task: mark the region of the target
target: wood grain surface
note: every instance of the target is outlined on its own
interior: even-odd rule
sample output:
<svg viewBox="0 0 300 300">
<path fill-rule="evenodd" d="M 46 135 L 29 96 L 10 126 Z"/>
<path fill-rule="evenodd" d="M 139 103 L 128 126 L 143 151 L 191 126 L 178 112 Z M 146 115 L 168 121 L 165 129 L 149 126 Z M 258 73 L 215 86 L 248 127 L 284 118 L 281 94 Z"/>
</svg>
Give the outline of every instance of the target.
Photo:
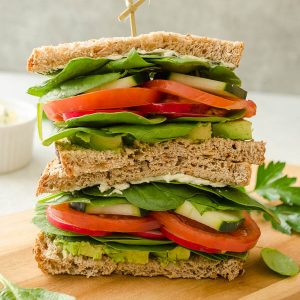
<svg viewBox="0 0 300 300">
<path fill-rule="evenodd" d="M 300 235 L 289 236 L 273 230 L 269 223 L 265 222 L 259 215 L 254 215 L 262 231 L 262 235 L 256 247 L 250 252 L 250 256 L 246 266 L 246 273 L 242 276 L 231 282 L 222 279 L 212 280 L 168 279 L 160 277 L 153 278 L 129 277 L 116 275 L 98 278 L 87 278 L 80 276 L 52 276 L 44 274 L 39 270 L 33 256 L 32 248 L 38 229 L 31 222 L 33 211 L 27 211 L 0 218 L 0 272 L 10 280 L 23 287 L 43 287 L 54 291 L 58 291 L 73 295 L 78 299 L 120 299 L 124 300 L 161 299 L 185 300 L 194 299 L 216 299 L 220 300 L 233 299 L 253 300 L 284 299 L 300 299 L 300 275 L 288 278 L 275 274 L 264 265 L 259 254 L 262 247 L 274 247 L 292 257 L 300 264 Z M 288 166 L 287 174 L 300 177 L 300 167 Z"/>
</svg>

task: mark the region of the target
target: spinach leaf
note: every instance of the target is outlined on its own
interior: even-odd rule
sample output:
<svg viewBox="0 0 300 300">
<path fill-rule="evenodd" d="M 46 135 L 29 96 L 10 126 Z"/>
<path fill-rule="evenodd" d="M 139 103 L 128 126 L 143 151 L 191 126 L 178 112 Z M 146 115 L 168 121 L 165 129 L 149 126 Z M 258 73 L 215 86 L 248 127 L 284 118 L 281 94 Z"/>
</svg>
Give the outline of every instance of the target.
<svg viewBox="0 0 300 300">
<path fill-rule="evenodd" d="M 96 113 L 75 118 L 72 118 L 65 121 L 65 126 L 68 127 L 82 127 L 80 126 L 87 127 L 102 127 L 110 125 L 121 124 L 149 125 L 159 124 L 165 121 L 167 117 L 146 118 L 131 112 L 116 112 L 114 113 Z"/>
<path fill-rule="evenodd" d="M 201 190 L 203 190 L 224 198 L 241 206 L 245 206 L 245 209 L 254 210 L 259 210 L 264 212 L 270 216 L 275 222 L 280 223 L 279 219 L 274 212 L 264 205 L 252 198 L 246 193 L 243 192 L 238 189 L 236 189 L 231 187 L 217 188 L 208 186 L 204 186 L 190 185 Z"/>
<path fill-rule="evenodd" d="M 172 122 L 208 122 L 215 123 L 231 121 L 235 120 L 240 119 L 244 116 L 245 112 L 245 110 L 236 110 L 234 111 L 225 117 L 211 116 L 213 117 L 181 117 L 173 119 L 172 118 Z"/>
<path fill-rule="evenodd" d="M 291 235 L 293 231 L 300 233 L 300 207 L 298 206 L 294 206 L 282 205 L 284 204 L 276 206 L 270 208 L 278 217 L 280 220 L 280 224 L 277 223 L 272 220 L 269 215 L 265 214 L 264 213 L 264 217 L 267 221 L 271 221 L 273 228 L 283 233 Z"/>
<path fill-rule="evenodd" d="M 263 259 L 263 260 L 268 267 L 275 272 L 285 276 L 293 276 L 299 273 L 299 267 L 296 261 L 293 260 L 293 259 L 277 250 L 272 248 L 263 248 L 261 251 L 261 255 Z"/>
<path fill-rule="evenodd" d="M 128 53 L 127 57 L 122 58 L 117 60 L 113 60 L 109 62 L 105 65 L 99 71 L 99 73 L 118 72 L 138 68 L 146 68 L 154 66 L 154 64 L 150 62 L 145 61 L 138 53 L 135 49 L 133 49 Z"/>
<path fill-rule="evenodd" d="M 88 74 L 100 68 L 108 62 L 109 60 L 105 58 L 97 58 L 97 59 L 85 57 L 76 58 L 71 60 L 64 68 L 64 69 L 40 85 L 34 86 L 29 88 L 27 92 L 31 95 L 41 97 L 51 90 L 56 87 L 61 83 L 74 78 Z"/>
<path fill-rule="evenodd" d="M 146 210 L 157 211 L 166 211 L 171 209 L 175 209 L 182 204 L 186 199 L 190 198 L 196 194 L 194 190 L 187 187 L 189 186 L 172 185 L 165 183 L 147 183 L 145 184 L 131 185 L 127 190 L 123 190 L 123 194 L 130 203 L 138 207 Z"/>
<path fill-rule="evenodd" d="M 197 123 L 169 123 L 165 124 L 160 124 L 148 126 L 146 125 L 123 125 L 108 127 L 104 129 L 109 133 L 114 134 L 129 134 L 135 137 L 139 141 L 147 143 L 153 143 L 165 141 L 179 137 L 186 136 L 191 130 L 197 126 Z"/>
<path fill-rule="evenodd" d="M 234 71 L 229 68 L 224 66 L 218 65 L 219 66 L 215 66 L 209 69 L 208 75 L 207 77 L 211 79 L 212 79 L 229 83 L 234 84 L 239 86 L 241 85 L 241 81 L 239 77 L 234 73 Z"/>
<path fill-rule="evenodd" d="M 149 239 L 127 235 L 119 235 L 119 236 L 115 234 L 115 235 L 110 236 L 98 237 L 94 237 L 92 238 L 103 243 L 113 242 L 114 243 L 129 245 L 141 245 L 145 246 L 162 245 L 173 244 L 173 242 L 169 240 L 159 240 Z"/>
<path fill-rule="evenodd" d="M 141 251 L 158 252 L 171 250 L 175 248 L 176 246 L 175 244 L 171 244 L 151 245 L 129 245 L 111 242 L 106 242 L 108 243 L 104 243 L 109 247 L 117 250 L 126 251 Z"/>
<path fill-rule="evenodd" d="M 74 300 L 76 299 L 72 296 L 65 294 L 50 291 L 45 289 L 39 288 L 22 288 L 17 286 L 9 281 L 3 276 L 0 273 L 0 282 L 4 287 L 0 292 L 0 299 L 15 300 L 20 300 L 24 299 L 29 300 Z"/>
<path fill-rule="evenodd" d="M 285 166 L 285 162 L 275 162 L 271 161 L 268 165 L 262 164 L 264 165 L 259 166 L 257 173 L 257 177 L 255 189 L 254 191 L 263 197 L 268 200 L 280 200 L 285 203 L 289 205 L 300 205 L 300 187 L 291 186 L 296 182 L 296 177 L 289 177 L 286 175 L 284 176 L 282 172 Z"/>
<path fill-rule="evenodd" d="M 179 57 L 172 57 L 150 58 L 152 57 L 147 58 L 147 62 L 148 61 L 156 65 L 157 65 L 161 66 L 164 71 L 166 71 L 182 73 L 186 74 L 191 72 L 199 68 L 209 69 L 210 67 L 210 63 L 205 59 L 203 59 L 195 57 L 195 58 L 187 56 L 183 56 Z"/>
<path fill-rule="evenodd" d="M 128 202 L 125 198 L 115 197 L 93 197 L 95 198 L 91 198 L 89 204 L 91 206 L 103 207 L 108 206 L 119 204 L 128 204 Z"/>
<path fill-rule="evenodd" d="M 61 130 L 51 136 L 46 139 L 44 139 L 42 143 L 44 146 L 48 146 L 52 144 L 52 143 L 62 139 L 65 138 L 72 136 L 80 132 L 83 132 L 89 134 L 101 136 L 106 137 L 110 136 L 106 133 L 106 132 L 100 129 L 93 129 L 85 127 L 77 127 L 75 128 L 69 128 Z"/>
<path fill-rule="evenodd" d="M 86 91 L 100 86 L 109 82 L 117 80 L 121 77 L 121 73 L 107 73 L 109 74 L 95 75 L 85 76 L 70 80 L 62 83 L 53 89 L 52 89 L 40 98 L 40 102 L 43 102 L 65 98 L 76 95 L 80 94 Z"/>
<path fill-rule="evenodd" d="M 190 250 L 191 252 L 195 254 L 203 257 L 207 259 L 218 261 L 222 260 L 226 260 L 230 258 L 239 258 L 245 261 L 246 260 L 248 256 L 248 252 L 239 253 L 231 252 L 227 252 L 223 254 L 213 253 L 208 253 L 194 250 Z"/>
</svg>

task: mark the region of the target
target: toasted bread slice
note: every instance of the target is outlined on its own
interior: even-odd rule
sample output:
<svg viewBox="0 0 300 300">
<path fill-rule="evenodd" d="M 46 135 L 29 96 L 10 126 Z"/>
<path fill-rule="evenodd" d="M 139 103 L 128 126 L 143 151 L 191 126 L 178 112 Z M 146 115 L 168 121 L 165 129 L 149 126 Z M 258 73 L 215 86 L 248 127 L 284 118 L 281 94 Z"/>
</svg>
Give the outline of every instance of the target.
<svg viewBox="0 0 300 300">
<path fill-rule="evenodd" d="M 87 173 L 104 172 L 128 166 L 135 166 L 139 164 L 148 164 L 150 169 L 156 169 L 165 166 L 173 168 L 177 166 L 184 165 L 185 170 L 191 169 L 200 162 L 208 159 L 239 163 L 244 162 L 251 164 L 262 164 L 264 160 L 265 146 L 264 142 L 246 141 L 237 141 L 220 138 L 213 138 L 201 143 L 195 143 L 190 140 L 181 138 L 175 140 L 158 143 L 152 145 L 139 143 L 133 147 L 125 148 L 122 152 L 110 151 L 99 151 L 88 149 L 68 143 L 68 141 L 61 141 L 56 143 L 56 150 L 64 172 L 69 176 L 78 176 Z"/>
<path fill-rule="evenodd" d="M 192 278 L 194 279 L 223 277 L 229 280 L 235 279 L 238 275 L 243 274 L 244 261 L 237 258 L 232 258 L 220 261 L 210 260 L 193 254 L 188 261 L 179 261 L 175 263 L 161 264 L 156 258 L 150 258 L 148 263 L 144 264 L 122 263 L 117 263 L 104 254 L 101 260 L 95 260 L 86 256 L 76 256 L 63 252 L 62 248 L 54 244 L 52 239 L 40 232 L 36 240 L 34 251 L 36 260 L 40 269 L 45 272 L 53 275 L 60 274 L 83 275 L 89 277 L 97 277 L 106 275 L 117 274 L 151 277 L 156 276 L 164 276 L 170 278 Z"/>
<path fill-rule="evenodd" d="M 184 35 L 176 33 L 166 32 L 154 32 L 147 34 L 143 34 L 136 37 L 120 37 L 96 39 L 82 42 L 67 43 L 54 46 L 46 46 L 34 49 L 28 60 L 27 67 L 28 71 L 42 73 L 48 73 L 62 68 L 72 59 L 80 57 L 90 57 L 94 58 L 105 57 L 113 55 L 125 55 L 133 48 L 140 49 L 146 51 L 152 51 L 156 49 L 162 49 L 174 51 L 181 55 L 192 55 L 198 57 L 202 57 L 217 62 L 221 62 L 229 64 L 233 67 L 238 67 L 244 47 L 243 42 L 235 42 L 197 36 L 188 34 Z"/>
<path fill-rule="evenodd" d="M 140 181 L 148 177 L 152 177 L 166 175 L 184 174 L 222 184 L 244 186 L 249 184 L 251 173 L 251 165 L 248 163 L 237 163 L 204 158 L 197 161 L 191 166 L 187 160 L 180 160 L 175 164 L 173 160 L 168 164 L 156 164 L 153 166 L 145 161 L 138 164 L 125 166 L 117 169 L 113 169 L 109 171 L 93 173 L 84 173 L 78 176 L 68 176 L 57 159 L 49 163 L 45 169 L 39 181 L 37 191 L 37 195 L 44 193 L 52 193 L 62 191 L 73 191 L 96 185 L 112 186 L 131 182 Z"/>
</svg>

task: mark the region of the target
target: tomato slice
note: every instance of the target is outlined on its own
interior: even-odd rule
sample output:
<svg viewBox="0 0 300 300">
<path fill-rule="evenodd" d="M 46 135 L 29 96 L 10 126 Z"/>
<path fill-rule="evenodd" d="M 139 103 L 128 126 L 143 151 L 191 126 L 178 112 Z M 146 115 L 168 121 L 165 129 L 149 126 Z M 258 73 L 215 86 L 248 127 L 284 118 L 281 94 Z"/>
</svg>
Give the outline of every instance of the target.
<svg viewBox="0 0 300 300">
<path fill-rule="evenodd" d="M 58 218 L 52 215 L 50 211 L 48 214 L 47 212 L 47 220 L 54 226 L 60 229 L 77 233 L 84 235 L 95 236 L 106 236 L 111 234 L 111 232 L 99 231 L 94 231 L 86 229 L 80 228 L 72 224 L 65 222 Z"/>
<path fill-rule="evenodd" d="M 190 249 L 204 252 L 209 253 L 220 253 L 220 250 L 216 249 L 208 248 L 204 246 L 196 244 L 192 242 L 184 240 L 185 239 L 180 238 L 172 233 L 164 227 L 163 227 L 160 229 L 165 236 L 169 239 L 173 241 L 177 244 L 187 248 Z"/>
<path fill-rule="evenodd" d="M 170 80 L 153 80 L 148 82 L 143 86 L 157 90 L 161 92 L 184 98 L 195 103 L 199 103 L 218 108 L 222 108 L 228 110 L 237 110 L 246 109 L 246 113 L 248 117 L 255 115 L 256 111 L 253 107 L 257 108 L 254 102 L 250 100 L 234 99 L 230 100 L 205 92 L 201 90 L 190 87 L 181 83 Z"/>
<path fill-rule="evenodd" d="M 102 90 L 95 92 L 80 95 L 59 100 L 54 100 L 47 103 L 43 106 L 45 112 L 48 118 L 55 121 L 60 118 L 61 120 L 60 114 L 75 111 L 89 110 L 98 109 L 106 109 L 123 108 L 148 104 L 156 102 L 160 99 L 161 92 L 152 89 L 136 87 L 134 88 L 123 88 L 107 90 Z"/>
<path fill-rule="evenodd" d="M 51 224 L 51 219 L 55 219 L 56 221 L 60 221 L 72 225 L 81 229 L 92 231 L 98 231 L 121 232 L 134 232 L 147 231 L 159 228 L 160 226 L 158 222 L 154 218 L 149 216 L 143 217 L 124 216 L 114 215 L 93 215 L 74 210 L 67 203 L 63 203 L 58 205 L 48 206 L 46 211 L 47 217 L 50 216 L 49 221 Z"/>
<path fill-rule="evenodd" d="M 142 232 L 133 232 L 130 234 L 137 236 L 146 238 L 151 239 L 159 239 L 157 240 L 165 239 L 165 236 L 161 231 L 157 230 L 150 230 L 152 231 Z"/>
<path fill-rule="evenodd" d="M 244 212 L 245 221 L 236 231 L 229 233 L 223 233 L 210 229 L 199 223 L 169 212 L 152 212 L 151 215 L 167 229 L 170 233 L 183 240 L 209 248 L 216 249 L 223 251 L 244 252 L 254 247 L 260 235 L 260 231 L 256 223 L 252 219 L 248 213 Z"/>
</svg>

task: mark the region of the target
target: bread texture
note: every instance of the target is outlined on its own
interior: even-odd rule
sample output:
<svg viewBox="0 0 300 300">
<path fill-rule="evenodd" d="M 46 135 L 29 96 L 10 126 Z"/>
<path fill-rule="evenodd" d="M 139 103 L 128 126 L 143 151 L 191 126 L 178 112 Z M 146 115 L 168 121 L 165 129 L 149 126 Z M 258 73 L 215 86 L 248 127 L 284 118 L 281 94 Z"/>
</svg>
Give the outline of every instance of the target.
<svg viewBox="0 0 300 300">
<path fill-rule="evenodd" d="M 227 185 L 233 185 L 244 186 L 249 184 L 251 173 L 251 165 L 248 163 L 236 163 L 227 161 L 223 161 L 205 158 L 201 160 L 196 160 L 194 164 L 190 165 L 188 160 L 177 160 L 179 161 L 170 160 L 169 164 L 164 163 L 151 165 L 145 161 L 135 165 L 130 165 L 104 172 L 88 173 L 84 173 L 77 176 L 68 176 L 57 159 L 54 160 L 47 165 L 39 181 L 37 191 L 37 195 L 44 193 L 51 193 L 63 191 L 73 191 L 96 185 L 112 186 L 131 182 L 140 181 L 148 177 L 167 175 L 173 175 L 181 173 L 210 181 Z"/>
<path fill-rule="evenodd" d="M 76 256 L 63 252 L 61 247 L 54 244 L 51 238 L 40 232 L 37 238 L 34 249 L 35 258 L 40 269 L 46 273 L 54 275 L 60 274 L 81 275 L 88 277 L 96 277 L 114 274 L 121 274 L 125 275 L 150 277 L 157 276 L 164 276 L 170 278 L 188 278 L 195 279 L 210 278 L 214 279 L 218 277 L 222 277 L 231 280 L 235 279 L 238 275 L 243 274 L 244 261 L 237 258 L 231 258 L 227 260 L 217 261 L 211 260 L 192 254 L 189 260 L 185 261 L 183 260 L 175 263 L 161 264 L 156 258 L 150 258 L 148 263 L 144 264 L 122 263 L 117 263 L 112 260 L 108 256 L 104 255 L 101 260 L 95 260 L 86 256 Z"/>
<path fill-rule="evenodd" d="M 192 55 L 198 57 L 203 57 L 215 62 L 221 62 L 231 64 L 233 68 L 238 67 L 244 47 L 243 42 L 236 42 L 198 36 L 189 34 L 185 35 L 169 32 L 154 32 L 147 34 L 143 34 L 136 37 L 121 37 L 94 39 L 88 41 L 60 44 L 56 46 L 44 46 L 39 48 L 35 48 L 28 60 L 27 65 L 28 71 L 42 73 L 48 73 L 62 68 L 72 59 L 80 57 L 89 57 L 93 58 L 106 57 L 112 55 L 122 55 L 126 54 L 133 48 L 140 49 L 146 51 L 152 51 L 156 49 L 163 49 L 176 51 L 179 55 Z"/>
<path fill-rule="evenodd" d="M 150 169 L 156 169 L 165 166 L 173 168 L 182 165 L 187 172 L 189 165 L 191 169 L 201 161 L 210 160 L 217 160 L 229 162 L 255 164 L 260 165 L 264 162 L 265 145 L 263 142 L 247 141 L 237 141 L 220 138 L 213 138 L 200 143 L 195 143 L 190 140 L 183 138 L 150 145 L 148 144 L 139 143 L 131 147 L 124 148 L 123 152 L 109 151 L 97 151 L 92 149 L 88 149 L 72 144 L 67 141 L 61 141 L 56 143 L 56 150 L 64 172 L 69 176 L 78 176 L 85 173 L 105 172 L 115 169 L 142 164 L 148 164 Z"/>
</svg>

